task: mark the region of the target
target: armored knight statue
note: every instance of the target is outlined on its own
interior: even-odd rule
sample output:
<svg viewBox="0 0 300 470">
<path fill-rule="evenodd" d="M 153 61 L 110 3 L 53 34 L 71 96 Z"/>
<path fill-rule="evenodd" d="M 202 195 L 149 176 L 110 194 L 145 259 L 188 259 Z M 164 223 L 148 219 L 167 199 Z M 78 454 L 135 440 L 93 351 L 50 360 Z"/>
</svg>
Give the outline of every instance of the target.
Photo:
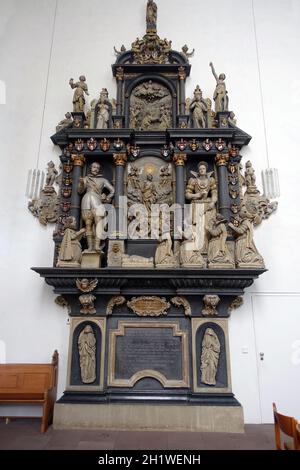
<svg viewBox="0 0 300 470">
<path fill-rule="evenodd" d="M 194 92 L 194 98 L 191 103 L 190 106 L 190 110 L 192 114 L 192 120 L 194 129 L 195 128 L 205 128 L 206 126 L 205 114 L 208 111 L 207 106 L 205 102 L 202 97 L 202 92 L 199 86 L 198 84 Z"/>
<path fill-rule="evenodd" d="M 110 203 L 114 195 L 114 187 L 110 184 L 108 180 L 102 177 L 100 164 L 95 162 L 90 166 L 90 170 L 87 176 L 79 180 L 78 190 L 79 194 L 84 194 L 81 203 L 81 210 L 82 218 L 86 226 L 86 232 L 88 247 L 88 251 L 92 251 L 101 252 L 100 243 L 103 238 L 103 235 L 105 227 L 105 216 L 106 212 L 104 203 Z"/>
<path fill-rule="evenodd" d="M 198 173 L 191 171 L 193 177 L 189 179 L 185 194 L 187 200 L 191 202 L 191 212 L 190 212 L 193 234 L 195 242 L 195 249 L 205 253 L 207 249 L 207 238 L 206 227 L 215 214 L 215 207 L 217 200 L 217 189 L 216 182 L 211 172 L 207 173 L 208 167 L 207 162 L 199 162 L 198 167 Z"/>
<path fill-rule="evenodd" d="M 84 94 L 89 95 L 88 91 L 88 87 L 86 83 L 86 79 L 83 75 L 79 77 L 79 82 L 74 83 L 74 82 L 73 78 L 70 79 L 69 84 L 73 90 L 74 89 L 75 89 L 73 97 L 73 112 L 84 112 L 85 99 Z"/>
<path fill-rule="evenodd" d="M 212 62 L 210 62 L 210 66 L 215 79 L 217 84 L 215 89 L 213 98 L 215 102 L 215 112 L 228 111 L 228 101 L 229 103 L 226 87 L 225 81 L 226 77 L 224 73 L 223 73 L 218 76 L 216 73 Z"/>
</svg>

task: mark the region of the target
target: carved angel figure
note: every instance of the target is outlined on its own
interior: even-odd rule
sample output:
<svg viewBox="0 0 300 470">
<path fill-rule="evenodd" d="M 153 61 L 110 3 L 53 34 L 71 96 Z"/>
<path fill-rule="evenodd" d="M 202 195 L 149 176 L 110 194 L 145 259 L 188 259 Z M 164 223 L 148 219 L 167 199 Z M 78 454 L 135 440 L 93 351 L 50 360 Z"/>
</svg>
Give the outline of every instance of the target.
<svg viewBox="0 0 300 470">
<path fill-rule="evenodd" d="M 55 165 L 53 161 L 49 161 L 47 165 L 46 184 L 46 186 L 53 186 L 54 182 L 55 183 L 58 173 L 58 172 L 55 167 Z"/>
<path fill-rule="evenodd" d="M 86 293 L 93 291 L 96 287 L 98 283 L 98 280 L 96 279 L 90 280 L 86 278 L 82 279 L 76 279 L 76 285 L 79 290 Z"/>
</svg>

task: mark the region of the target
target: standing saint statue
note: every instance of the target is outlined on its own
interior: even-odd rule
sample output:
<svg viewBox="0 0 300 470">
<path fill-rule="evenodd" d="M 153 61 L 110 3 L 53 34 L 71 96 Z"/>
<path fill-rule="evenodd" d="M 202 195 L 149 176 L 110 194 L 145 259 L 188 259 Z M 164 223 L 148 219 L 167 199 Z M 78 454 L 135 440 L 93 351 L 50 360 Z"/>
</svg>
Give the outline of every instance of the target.
<svg viewBox="0 0 300 470">
<path fill-rule="evenodd" d="M 226 77 L 224 73 L 222 73 L 218 77 L 216 73 L 212 62 L 210 62 L 210 66 L 217 83 L 214 93 L 213 98 L 215 102 L 215 112 L 228 111 L 228 105 L 229 101 L 227 93 L 225 81 Z"/>
<path fill-rule="evenodd" d="M 84 94 L 89 95 L 88 91 L 88 87 L 86 83 L 86 79 L 83 75 L 79 77 L 79 82 L 74 83 L 74 82 L 73 78 L 70 79 L 69 84 L 73 90 L 74 89 L 75 89 L 73 97 L 73 112 L 84 112 L 85 99 Z"/>
<path fill-rule="evenodd" d="M 221 214 L 217 214 L 215 218 L 212 219 L 210 223 L 206 228 L 210 236 L 208 247 L 208 268 L 235 268 L 235 263 L 229 251 L 226 243 L 227 237 L 226 220 Z"/>
<path fill-rule="evenodd" d="M 103 238 L 105 226 L 105 218 L 106 212 L 104 203 L 110 203 L 114 195 L 114 188 L 107 179 L 103 178 L 101 174 L 101 167 L 98 162 L 94 162 L 90 167 L 90 170 L 87 176 L 79 179 L 78 190 L 79 194 L 85 193 L 81 202 L 81 210 L 82 218 L 86 226 L 86 233 L 88 245 L 88 251 L 92 251 L 101 252 L 100 243 Z M 104 190 L 108 191 L 107 195 Z"/>
<path fill-rule="evenodd" d="M 110 117 L 109 112 L 110 110 L 108 98 L 108 93 L 106 88 L 103 88 L 100 94 L 100 98 L 98 102 L 97 109 L 98 109 L 97 116 L 97 129 L 107 129 L 109 126 L 109 121 Z"/>
<path fill-rule="evenodd" d="M 202 97 L 202 92 L 198 84 L 194 92 L 194 98 L 190 105 L 190 110 L 192 113 L 193 127 L 196 128 L 203 128 L 207 127 L 206 124 L 205 113 L 207 113 L 208 109 L 206 104 Z"/>
<path fill-rule="evenodd" d="M 152 0 L 148 0 L 147 7 L 146 20 L 147 28 L 147 32 L 150 31 L 156 31 L 157 27 L 157 7 L 156 3 Z"/>
<path fill-rule="evenodd" d="M 242 208 L 239 214 L 240 223 L 238 224 L 229 223 L 228 225 L 232 230 L 236 236 L 235 249 L 235 253 L 236 263 L 238 268 L 263 268 L 265 267 L 263 258 L 259 253 L 255 245 L 253 238 L 253 226 L 252 221 L 248 219 L 250 215 L 246 209 Z"/>
<path fill-rule="evenodd" d="M 207 328 L 204 335 L 202 343 L 201 360 L 201 382 L 208 385 L 216 385 L 216 375 L 218 367 L 219 358 L 220 352 L 220 343 L 217 335 L 212 328 Z"/>
<path fill-rule="evenodd" d="M 215 207 L 217 200 L 217 189 L 216 182 L 212 175 L 212 172 L 208 173 L 208 166 L 206 162 L 199 162 L 198 167 L 198 173 L 191 171 L 193 177 L 189 179 L 185 195 L 187 200 L 191 202 L 191 210 L 190 214 L 191 218 L 191 226 L 193 233 L 193 238 L 195 243 L 194 250 L 202 252 L 205 252 L 207 248 L 207 236 L 206 227 L 215 214 L 216 212 Z"/>
<path fill-rule="evenodd" d="M 86 325 L 80 334 L 78 340 L 78 348 L 80 363 L 81 376 L 82 382 L 87 384 L 92 383 L 96 380 L 96 339 L 92 328 L 90 325 Z"/>
</svg>

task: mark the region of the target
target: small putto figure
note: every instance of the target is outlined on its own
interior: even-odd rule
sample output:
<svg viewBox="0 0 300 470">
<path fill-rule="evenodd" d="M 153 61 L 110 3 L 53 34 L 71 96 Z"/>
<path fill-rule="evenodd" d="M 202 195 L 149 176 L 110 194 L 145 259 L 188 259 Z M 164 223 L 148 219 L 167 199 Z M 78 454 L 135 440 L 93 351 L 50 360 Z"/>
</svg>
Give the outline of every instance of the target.
<svg viewBox="0 0 300 470">
<path fill-rule="evenodd" d="M 55 165 L 53 161 L 49 161 L 47 165 L 46 184 L 46 186 L 53 186 L 53 184 L 54 184 L 58 174 L 58 172 L 55 167 Z"/>
</svg>

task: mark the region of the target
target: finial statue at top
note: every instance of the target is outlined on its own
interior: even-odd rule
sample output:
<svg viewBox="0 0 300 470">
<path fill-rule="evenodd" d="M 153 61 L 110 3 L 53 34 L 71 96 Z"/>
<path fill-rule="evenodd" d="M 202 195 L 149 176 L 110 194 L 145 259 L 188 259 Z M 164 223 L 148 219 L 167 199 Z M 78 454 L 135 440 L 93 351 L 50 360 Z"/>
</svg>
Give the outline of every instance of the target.
<svg viewBox="0 0 300 470">
<path fill-rule="evenodd" d="M 147 7 L 146 19 L 147 29 L 147 33 L 154 32 L 156 33 L 157 29 L 157 7 L 156 3 L 152 0 L 148 0 Z"/>
<path fill-rule="evenodd" d="M 214 98 L 215 104 L 215 111 L 216 113 L 222 111 L 228 111 L 228 98 L 225 81 L 226 77 L 224 73 L 222 73 L 218 76 L 216 73 L 212 62 L 210 62 L 210 66 L 213 74 L 216 80 L 216 86 L 213 98 Z"/>
</svg>

